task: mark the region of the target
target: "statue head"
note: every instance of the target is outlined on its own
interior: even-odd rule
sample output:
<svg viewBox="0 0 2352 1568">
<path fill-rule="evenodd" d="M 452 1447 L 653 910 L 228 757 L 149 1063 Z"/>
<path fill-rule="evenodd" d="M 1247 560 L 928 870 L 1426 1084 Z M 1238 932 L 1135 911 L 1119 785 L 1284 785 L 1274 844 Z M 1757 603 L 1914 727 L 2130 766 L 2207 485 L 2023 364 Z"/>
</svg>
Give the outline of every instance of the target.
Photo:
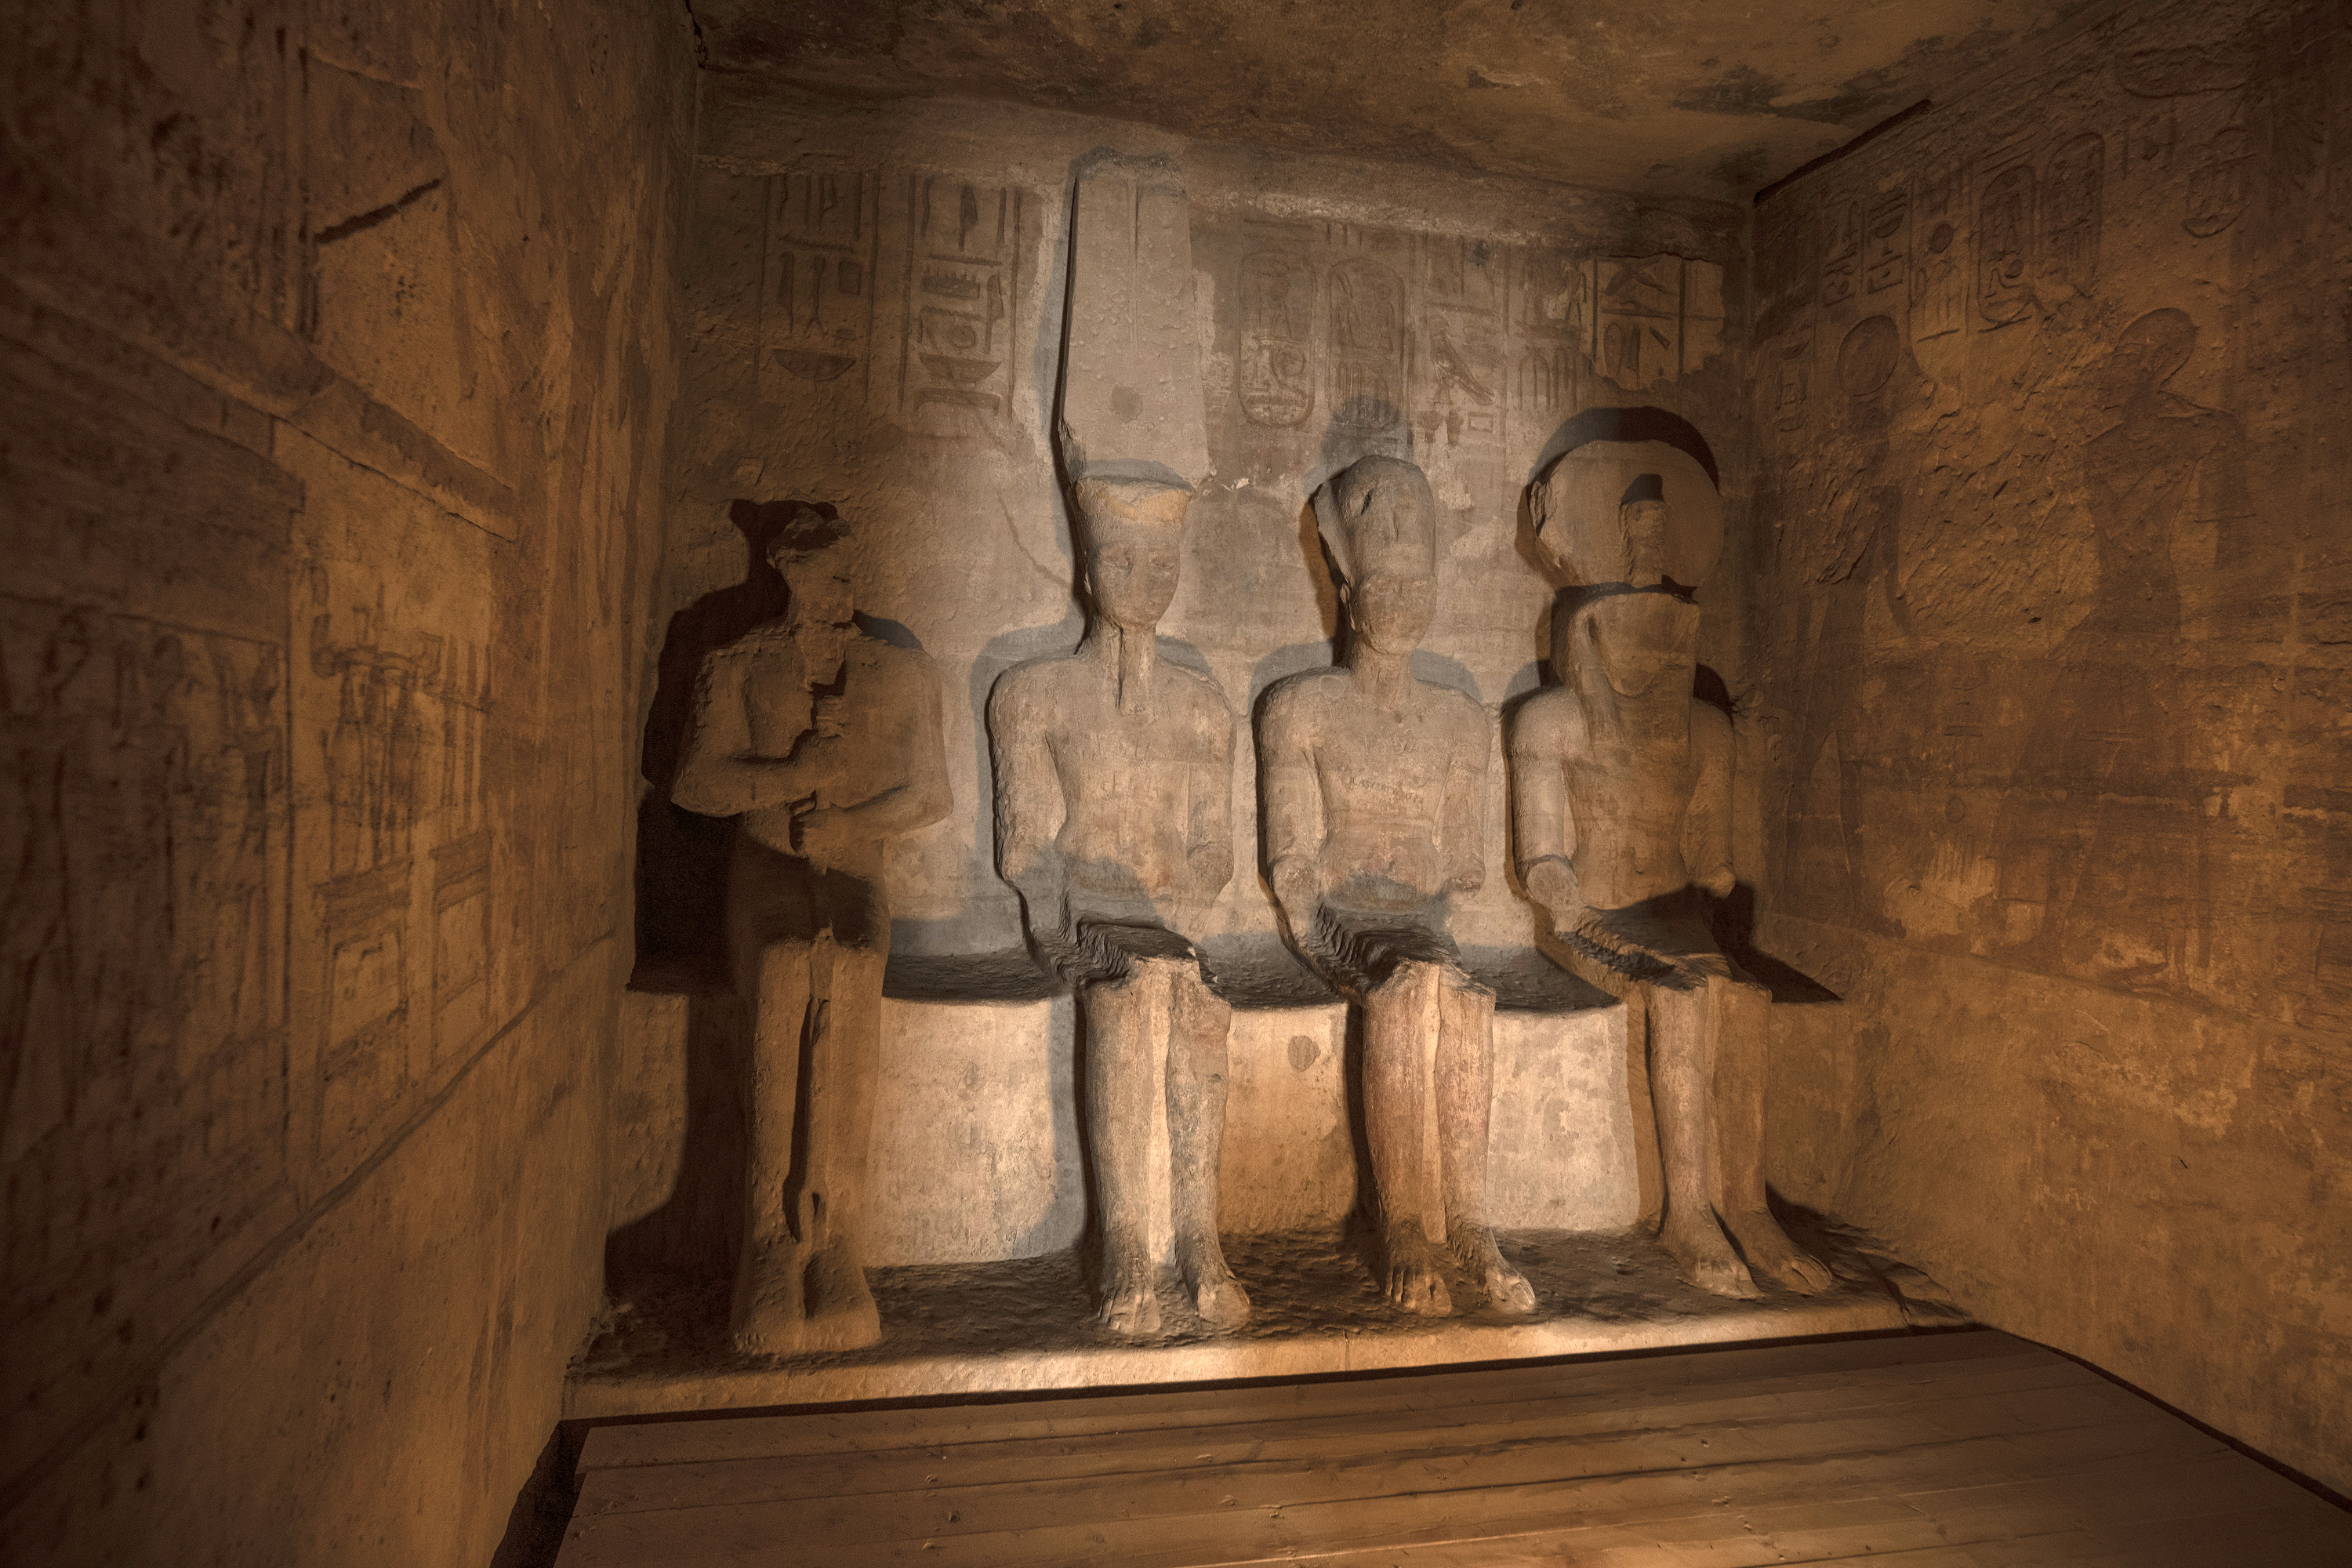
<svg viewBox="0 0 2352 1568">
<path fill-rule="evenodd" d="M 1529 498 L 1540 551 L 1573 587 L 1621 583 L 1645 587 L 1668 580 L 1687 588 L 1698 586 L 1711 569 L 1722 544 L 1722 501 L 1714 483 L 1697 459 L 1680 447 L 1662 441 L 1595 440 L 1570 449 L 1531 489 Z"/>
<path fill-rule="evenodd" d="M 1087 592 L 1097 616 L 1125 631 L 1149 632 L 1156 626 L 1172 601 L 1181 574 L 1182 535 L 1192 490 L 1181 482 L 1165 479 L 1088 478 L 1072 486 L 1076 538 L 1081 551 Z"/>
<path fill-rule="evenodd" d="M 1336 572 L 1342 607 L 1355 635 L 1370 647 L 1388 652 L 1412 652 L 1433 620 L 1435 598 L 1435 503 L 1424 473 L 1413 463 L 1388 456 L 1367 456 L 1333 477 L 1315 494 L 1314 504 L 1319 536 Z"/>
<path fill-rule="evenodd" d="M 849 523 L 824 509 L 800 502 L 769 539 L 765 557 L 783 578 L 790 594 L 789 615 L 800 625 L 848 625 L 852 620 L 862 563 Z"/>
</svg>

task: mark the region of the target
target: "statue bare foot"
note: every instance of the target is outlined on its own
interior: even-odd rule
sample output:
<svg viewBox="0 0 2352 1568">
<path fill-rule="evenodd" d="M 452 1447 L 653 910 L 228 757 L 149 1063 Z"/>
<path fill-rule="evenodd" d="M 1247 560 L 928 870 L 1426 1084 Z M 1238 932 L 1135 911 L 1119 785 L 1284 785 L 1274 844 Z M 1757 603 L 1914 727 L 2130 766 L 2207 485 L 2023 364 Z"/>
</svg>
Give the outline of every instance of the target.
<svg viewBox="0 0 2352 1568">
<path fill-rule="evenodd" d="M 1197 1312 L 1207 1322 L 1217 1328 L 1233 1328 L 1246 1321 L 1252 1312 L 1252 1301 L 1224 1260 L 1220 1243 L 1213 1237 L 1188 1245 L 1179 1244 L 1181 1270 Z"/>
<path fill-rule="evenodd" d="M 1503 1258 L 1488 1226 L 1449 1219 L 1449 1238 L 1463 1267 L 1475 1279 L 1492 1305 L 1503 1312 L 1517 1315 L 1531 1313 L 1536 1310 L 1536 1293 L 1524 1277 Z"/>
<path fill-rule="evenodd" d="M 732 1315 L 731 1337 L 736 1349 L 747 1354 L 775 1356 L 860 1348 L 881 1339 L 878 1309 L 868 1287 L 856 1247 L 846 1240 L 835 1240 L 811 1257 L 792 1242 L 774 1243 L 746 1258 L 738 1284 Z"/>
<path fill-rule="evenodd" d="M 1726 1226 L 1745 1258 L 1751 1271 L 1799 1294 L 1814 1295 L 1832 1289 L 1835 1279 L 1827 1267 L 1797 1246 L 1768 1213 L 1735 1214 L 1726 1220 Z"/>
<path fill-rule="evenodd" d="M 1385 1240 L 1387 1275 L 1385 1299 L 1411 1314 L 1431 1316 L 1451 1315 L 1454 1307 L 1438 1260 L 1417 1223 L 1389 1231 Z"/>
<path fill-rule="evenodd" d="M 1703 1210 L 1696 1219 L 1680 1219 L 1670 1214 L 1659 1238 L 1676 1261 L 1685 1280 L 1710 1293 L 1735 1299 L 1757 1299 L 1763 1295 L 1711 1212 Z"/>
<path fill-rule="evenodd" d="M 1107 1273 L 1094 1321 L 1099 1326 L 1119 1335 L 1140 1338 L 1157 1335 L 1160 1329 L 1160 1313 L 1150 1267 L 1147 1265 L 1113 1265 Z"/>
<path fill-rule="evenodd" d="M 824 1245 L 807 1267 L 804 1278 L 806 1319 L 802 1327 L 800 1349 L 811 1351 L 845 1350 L 871 1344 L 881 1339 L 878 1310 L 866 1279 L 860 1249 L 847 1237 L 838 1237 Z"/>
</svg>

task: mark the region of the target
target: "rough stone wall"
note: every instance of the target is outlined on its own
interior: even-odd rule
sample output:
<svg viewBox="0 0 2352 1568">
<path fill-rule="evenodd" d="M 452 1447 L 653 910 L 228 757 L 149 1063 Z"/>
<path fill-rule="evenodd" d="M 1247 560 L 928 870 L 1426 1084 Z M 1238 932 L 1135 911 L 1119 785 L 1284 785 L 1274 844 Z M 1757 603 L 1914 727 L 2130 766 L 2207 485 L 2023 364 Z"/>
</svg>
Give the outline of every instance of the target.
<svg viewBox="0 0 2352 1568">
<path fill-rule="evenodd" d="M 1269 682 L 1329 660 L 1338 609 L 1306 502 L 1316 484 L 1367 450 L 1409 455 L 1426 468 L 1440 503 L 1439 606 L 1418 672 L 1475 694 L 1493 712 L 1537 682 L 1551 591 L 1537 570 L 1521 490 L 1572 416 L 1590 405 L 1657 407 L 1688 420 L 1714 443 L 1729 489 L 1742 484 L 1742 403 L 1724 300 L 1737 296 L 1744 213 L 1709 202 L 1658 203 L 1511 179 L 1248 152 L 1121 123 L 998 105 L 920 102 L 848 108 L 714 75 L 704 115 L 689 280 L 692 328 L 665 582 L 661 683 L 646 730 L 643 948 L 649 956 L 712 953 L 726 826 L 680 814 L 662 800 L 699 653 L 782 606 L 772 573 L 746 560 L 750 501 L 830 501 L 880 542 L 875 613 L 911 629 L 944 672 L 953 808 L 948 819 L 892 847 L 898 952 L 976 952 L 1018 944 L 1018 904 L 992 867 L 991 784 L 982 713 L 994 677 L 1021 660 L 1073 647 L 1083 629 L 1050 433 L 1061 343 L 1068 187 L 1075 162 L 1100 147 L 1181 160 L 1189 202 L 1212 475 L 1192 504 L 1182 584 L 1160 631 L 1169 656 L 1213 673 L 1244 723 L 1234 767 L 1237 871 L 1212 922 L 1223 932 L 1271 934 L 1275 917 L 1260 876 L 1249 710 Z M 1526 947 L 1533 918 L 1507 884 L 1500 746 L 1490 761 L 1487 885 L 1455 918 L 1465 943 Z M 1702 655 L 1740 684 L 1736 573 L 1711 605 Z"/>
<path fill-rule="evenodd" d="M 2346 408 L 2352 404 L 2352 50 L 2339 6 L 2197 4 L 2132 9 L 1887 132 L 1765 199 L 1757 226 L 1758 575 L 1751 588 L 1759 729 L 1773 751 L 1765 940 L 1848 996 L 1852 1033 L 1793 1037 L 1775 1067 L 1777 1172 L 1784 1193 L 1874 1229 L 1989 1321 L 2076 1353 L 2339 1489 L 2352 1489 L 2352 1270 L 2340 1239 L 2352 1202 L 2352 555 Z"/>
<path fill-rule="evenodd" d="M 0 781 L 0 1167 L 7 1248 L 0 1554 L 16 1563 L 483 1563 L 557 1414 L 562 1370 L 597 1310 L 614 1005 L 628 960 L 629 812 L 661 445 L 676 384 L 676 267 L 692 138 L 692 42 L 682 15 L 617 0 L 543 11 L 456 0 L 386 7 L 142 0 L 107 7 L 11 4 L 0 12 L 0 480 L 10 567 L 0 598 L 6 759 Z"/>
</svg>

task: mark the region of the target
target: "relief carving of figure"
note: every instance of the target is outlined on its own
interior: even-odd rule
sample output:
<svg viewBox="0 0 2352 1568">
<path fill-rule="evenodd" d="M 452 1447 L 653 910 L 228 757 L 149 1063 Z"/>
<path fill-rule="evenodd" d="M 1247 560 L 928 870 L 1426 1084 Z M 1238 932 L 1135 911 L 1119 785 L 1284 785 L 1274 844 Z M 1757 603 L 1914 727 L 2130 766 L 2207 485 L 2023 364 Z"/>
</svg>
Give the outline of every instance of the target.
<svg viewBox="0 0 2352 1568">
<path fill-rule="evenodd" d="M 995 775 L 997 866 L 1021 894 L 1029 937 L 1039 954 L 1075 985 L 1085 1025 L 1087 1121 L 1101 1210 L 1097 1321 L 1118 1333 L 1150 1336 L 1161 1323 L 1155 1289 L 1164 1238 L 1197 1312 L 1213 1326 L 1234 1326 L 1248 1317 L 1251 1302 L 1225 1262 L 1217 1228 L 1217 1184 L 1224 1116 L 1230 1006 L 1210 990 L 1196 945 L 1205 916 L 1232 875 L 1232 711 L 1213 681 L 1160 655 L 1155 630 L 1177 590 L 1190 488 L 1178 480 L 1083 478 L 1071 488 L 1091 617 L 1077 650 L 1010 669 L 992 689 L 987 719 Z M 1154 1171 L 1153 1121 L 1165 1117 L 1167 1169 Z"/>
<path fill-rule="evenodd" d="M 1758 1275 L 1808 1295 L 1831 1285 L 1829 1271 L 1788 1238 L 1768 1209 L 1762 1152 L 1768 994 L 1717 947 L 1705 895 L 1726 896 L 1735 888 L 1730 834 L 1733 729 L 1726 712 L 1693 698 L 1700 612 L 1693 597 L 1720 547 L 1720 504 L 1711 479 L 1694 458 L 1665 443 L 1598 441 L 1574 449 L 1534 493 L 1540 546 L 1574 585 L 1553 612 L 1553 668 L 1563 684 L 1537 692 L 1515 714 L 1509 737 L 1515 865 L 1523 887 L 1549 916 L 1548 954 L 1623 1001 L 1636 1051 L 1646 1050 L 1665 1184 L 1663 1240 L 1691 1283 L 1722 1296 L 1756 1296 Z"/>
<path fill-rule="evenodd" d="M 883 865 L 887 841 L 941 818 L 950 808 L 937 672 L 928 656 L 868 637 L 853 619 L 862 560 L 845 522 L 803 506 L 777 531 L 766 552 L 791 591 L 786 615 L 716 650 L 705 660 L 673 801 L 688 811 L 740 817 L 729 875 L 728 923 L 733 973 L 751 1021 L 745 1226 L 730 1317 L 734 1343 L 748 1353 L 776 1354 L 851 1348 L 879 1339 L 879 1315 L 865 1275 L 859 1239 L 877 1066 L 882 986 L 891 930 Z"/>
<path fill-rule="evenodd" d="M 1532 1288 L 1501 1256 L 1486 1217 L 1486 1179 L 1495 993 L 1465 973 L 1445 927 L 1449 898 L 1484 882 L 1484 800 L 1492 729 L 1475 698 L 1415 679 L 1411 658 L 1434 615 L 1436 508 L 1423 471 L 1403 459 L 1368 456 L 1337 476 L 1315 498 L 1318 529 L 1336 573 L 1347 628 L 1344 663 L 1289 678 L 1270 689 L 1258 723 L 1264 846 L 1270 881 L 1292 945 L 1363 1009 L 1364 1102 L 1389 1300 L 1411 1312 L 1441 1316 L 1454 1310 L 1437 1247 L 1444 1245 L 1494 1306 L 1516 1313 L 1534 1309 Z"/>
</svg>

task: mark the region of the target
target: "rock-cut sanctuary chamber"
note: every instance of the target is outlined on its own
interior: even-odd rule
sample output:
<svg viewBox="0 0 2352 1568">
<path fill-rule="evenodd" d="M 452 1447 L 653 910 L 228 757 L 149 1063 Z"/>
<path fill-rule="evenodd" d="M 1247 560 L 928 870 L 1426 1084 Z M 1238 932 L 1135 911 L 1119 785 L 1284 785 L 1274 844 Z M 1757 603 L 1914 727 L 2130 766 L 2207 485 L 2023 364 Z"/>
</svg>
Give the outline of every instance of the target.
<svg viewBox="0 0 2352 1568">
<path fill-rule="evenodd" d="M 6 1244 L 0 1555 L 24 1564 L 847 1563 L 851 1510 L 782 1511 L 722 1552 L 686 1552 L 679 1476 L 772 1510 L 726 1434 L 812 1413 L 838 1441 L 931 1411 L 1183 1392 L 1189 1409 L 1464 1368 L 1692 1365 L 1773 1345 L 2033 1342 L 2125 1389 L 2321 1513 L 2352 1487 L 2352 19 L 2323 0 L 1641 6 L 1627 0 L 925 4 L 146 0 L 94 7 L 0 8 L 0 1160 Z M 943 1562 L 1324 1560 L 1238 1480 L 1273 1534 L 1225 1556 L 1144 1556 L 1149 1533 L 988 1550 L 946 1493 L 873 1537 Z M 705 1468 L 598 1469 L 674 1429 Z"/>
</svg>

